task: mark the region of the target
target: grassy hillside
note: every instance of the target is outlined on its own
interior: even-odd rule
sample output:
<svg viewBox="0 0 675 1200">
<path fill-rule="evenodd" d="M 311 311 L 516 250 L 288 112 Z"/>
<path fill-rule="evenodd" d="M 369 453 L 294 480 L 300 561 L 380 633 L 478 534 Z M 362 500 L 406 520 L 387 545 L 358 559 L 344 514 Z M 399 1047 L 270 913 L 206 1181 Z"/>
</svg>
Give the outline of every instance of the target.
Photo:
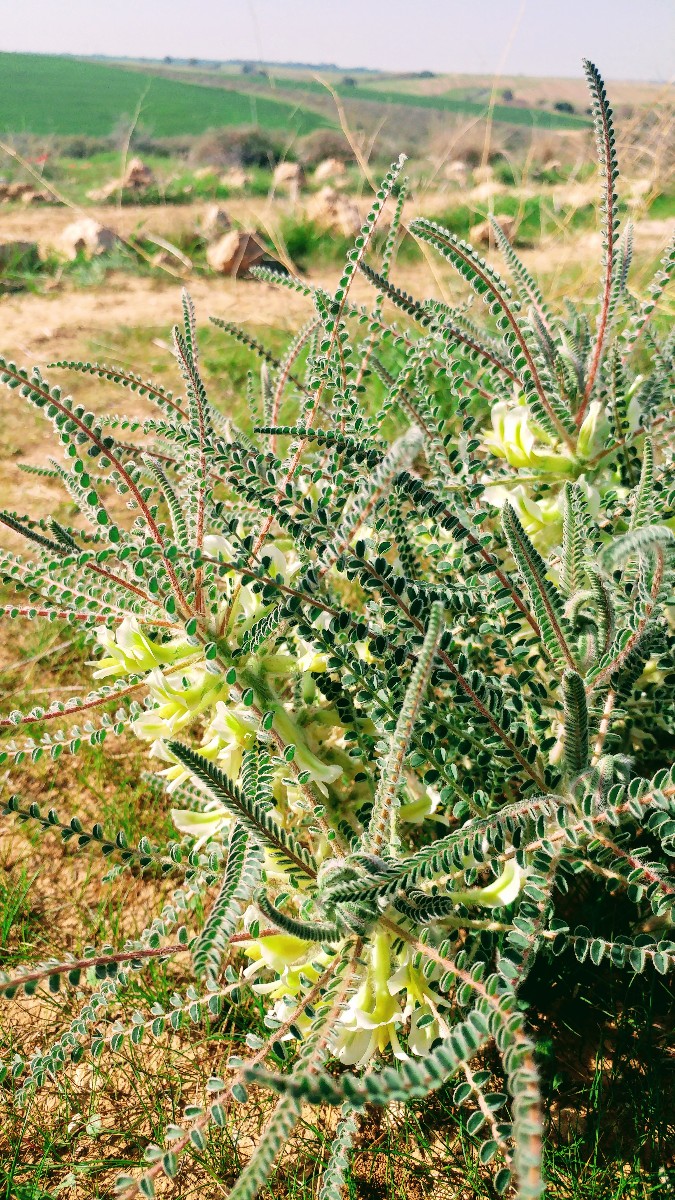
<svg viewBox="0 0 675 1200">
<path fill-rule="evenodd" d="M 443 111 L 465 116 L 486 117 L 489 106 L 486 101 L 471 99 L 459 94 L 422 94 L 357 84 L 348 86 L 340 85 L 334 88 L 342 98 L 357 101 L 368 101 L 381 104 L 404 105 Z M 495 121 L 541 129 L 562 130 L 583 128 L 590 125 L 590 120 L 586 117 L 531 107 L 494 104 L 491 117 Z M 322 85 L 315 81 L 274 78 L 275 89 L 290 89 L 312 93 L 326 92 Z"/>
<path fill-rule="evenodd" d="M 117 67 L 80 61 L 64 57 L 1 53 L 0 58 L 0 130 L 5 133 L 109 135 L 122 118 L 132 119 L 140 103 L 140 122 L 157 137 L 200 133 L 209 128 L 226 125 L 254 125 L 304 134 L 328 123 L 322 115 L 290 102 L 244 94 L 235 90 L 208 88 L 140 72 L 130 72 Z"/>
<path fill-rule="evenodd" d="M 377 77 L 356 78 L 353 84 L 343 84 L 343 78 L 327 72 L 323 76 L 344 102 L 364 101 L 381 106 L 401 105 L 479 119 L 488 116 L 490 88 L 446 88 L 442 91 L 426 89 L 427 80 L 381 79 Z M 200 81 L 214 89 L 231 89 L 234 83 L 241 93 L 267 99 L 285 92 L 295 93 L 298 98 L 305 96 L 310 105 L 315 97 L 325 99 L 328 94 L 322 82 L 302 75 L 274 69 L 267 75 L 259 74 L 244 76 L 225 70 L 150 63 L 143 65 L 142 70 L 162 78 L 183 79 L 191 82 Z M 494 122 L 545 130 L 576 130 L 591 126 L 588 117 L 576 114 L 562 113 L 530 104 L 514 104 L 496 103 L 491 110 Z M 140 68 L 138 64 L 122 64 L 135 72 Z"/>
</svg>

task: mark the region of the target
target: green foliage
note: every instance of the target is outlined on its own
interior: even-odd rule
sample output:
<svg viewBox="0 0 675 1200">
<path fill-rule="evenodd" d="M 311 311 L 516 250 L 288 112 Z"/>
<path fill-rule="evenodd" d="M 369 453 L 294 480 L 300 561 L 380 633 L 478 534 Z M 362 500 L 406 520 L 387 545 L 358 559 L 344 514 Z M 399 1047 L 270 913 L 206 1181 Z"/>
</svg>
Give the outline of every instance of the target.
<svg viewBox="0 0 675 1200">
<path fill-rule="evenodd" d="M 569 775 L 573 778 L 581 774 L 588 764 L 588 717 L 583 678 L 575 670 L 566 670 L 563 675 L 562 686 L 565 717 L 564 748 L 565 762 Z"/>
<path fill-rule="evenodd" d="M 222 958 L 227 949 L 229 937 L 234 931 L 242 912 L 242 903 L 250 896 L 259 876 L 261 863 L 261 855 L 257 846 L 252 844 L 242 824 L 236 823 L 232 827 L 227 852 L 227 857 L 221 885 L 208 918 L 192 949 L 195 972 L 199 975 L 205 975 L 215 982 Z"/>
<path fill-rule="evenodd" d="M 503 236 L 498 239 L 518 292 L 451 231 L 421 219 L 411 229 L 455 266 L 489 309 L 485 322 L 435 300 L 417 301 L 390 280 L 402 206 L 393 200 L 403 162 L 387 173 L 333 295 L 285 276 L 277 282 L 305 296 L 314 314 L 282 355 L 225 322 L 214 324 L 263 361 L 246 394 L 252 436 L 211 403 L 202 376 L 194 311 L 188 297 L 173 339 L 183 398 L 118 367 L 71 363 L 156 404 L 138 445 L 127 440 L 139 422 L 94 414 L 34 372 L 0 359 L 1 382 L 51 420 L 65 459 L 47 468 L 79 513 L 72 525 L 11 511 L 1 515 L 10 538 L 24 538 L 31 556 L 2 551 L 6 620 L 71 622 L 100 653 L 90 664 L 103 683 L 82 700 L 11 712 L 1 719 L 11 763 L 78 753 L 84 742 L 131 731 L 159 757 L 179 841 L 137 846 L 13 796 L 6 811 L 85 850 L 97 845 L 112 866 L 178 876 L 179 887 L 138 939 L 22 968 L 0 979 L 5 998 L 82 984 L 92 972 L 101 986 L 52 1046 L 9 1064 L 21 1104 L 87 1054 L 95 1059 L 238 1003 L 253 992 L 265 1006 L 264 1035 L 208 1082 L 203 1105 L 189 1107 L 161 1145 L 149 1145 L 141 1172 L 119 1178 L 117 1194 L 152 1196 L 158 1176 L 175 1177 L 183 1151 L 203 1151 L 210 1127 L 223 1128 L 252 1085 L 280 1098 L 230 1196 L 253 1200 L 308 1104 L 342 1109 L 319 1195 L 333 1200 L 349 1185 L 357 1112 L 444 1095 L 453 1077 L 478 1179 L 493 1192 L 534 1200 L 543 1194 L 541 1101 L 533 1026 L 554 1025 L 550 996 L 529 1008 L 529 986 L 563 969 L 571 993 L 577 967 L 598 972 L 592 1003 L 601 1008 L 608 969 L 667 976 L 673 967 L 675 817 L 674 502 L 672 415 L 666 397 L 673 347 L 651 329 L 636 366 L 640 305 L 628 294 L 629 238 L 620 253 L 614 222 L 615 166 L 611 120 L 600 76 L 588 68 L 608 185 L 603 289 L 594 333 L 584 310 L 553 312 Z M 126 1030 L 109 1012 L 135 972 L 183 954 L 190 956 L 196 982 L 167 1009 L 151 999 Z M 380 262 L 371 267 L 377 223 L 388 202 L 395 214 Z M 377 290 L 372 306 L 353 304 L 349 291 L 359 268 Z M 501 1074 L 505 1091 L 487 1090 L 486 1060 Z M 384 299 L 404 313 L 405 327 L 387 320 Z M 662 272 L 649 296 L 664 297 Z"/>
<path fill-rule="evenodd" d="M 350 1164 L 350 1152 L 352 1148 L 354 1137 L 358 1130 L 358 1123 L 349 1106 L 345 1105 L 342 1111 L 341 1119 L 336 1131 L 331 1148 L 330 1157 L 324 1172 L 319 1200 L 341 1200 Z"/>
</svg>

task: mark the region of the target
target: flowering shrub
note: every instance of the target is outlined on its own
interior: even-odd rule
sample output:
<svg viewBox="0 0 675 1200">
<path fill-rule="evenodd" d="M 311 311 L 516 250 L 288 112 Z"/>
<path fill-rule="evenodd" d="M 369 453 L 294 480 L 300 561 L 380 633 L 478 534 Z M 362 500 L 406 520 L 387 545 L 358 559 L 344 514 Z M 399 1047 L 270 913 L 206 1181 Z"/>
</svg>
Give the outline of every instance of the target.
<svg viewBox="0 0 675 1200">
<path fill-rule="evenodd" d="M 10 798 L 7 811 L 104 850 L 113 875 L 131 864 L 180 878 L 172 899 L 137 941 L 32 968 L 2 982 L 6 996 L 80 979 L 93 966 L 101 985 L 55 1046 L 10 1065 L 22 1100 L 88 1051 L 96 1056 L 223 1008 L 248 988 L 264 999 L 269 1041 L 249 1037 L 250 1057 L 229 1059 L 229 1076 L 211 1079 L 203 1106 L 190 1106 L 163 1146 L 150 1145 L 142 1173 L 119 1178 L 118 1194 L 152 1196 L 157 1175 L 175 1176 L 182 1150 L 202 1149 L 209 1125 L 222 1126 L 253 1084 L 279 1096 L 255 1152 L 229 1195 L 254 1197 L 307 1103 L 342 1107 L 321 1193 L 323 1200 L 342 1196 L 362 1109 L 426 1096 L 495 1043 L 509 1093 L 486 1092 L 487 1076 L 470 1074 L 457 1099 L 476 1103 L 469 1130 L 497 1192 L 535 1198 L 542 1192 L 540 1087 L 521 988 L 534 963 L 567 953 L 635 971 L 670 971 L 675 780 L 668 755 L 675 724 L 673 582 L 672 349 L 649 320 L 673 260 L 670 252 L 643 304 L 628 291 L 631 235 L 617 232 L 612 122 L 600 77 L 588 64 L 605 187 L 603 284 L 596 326 L 575 308 L 555 317 L 501 231 L 494 227 L 516 290 L 453 234 L 422 218 L 409 228 L 456 266 L 490 310 L 486 329 L 437 301 L 416 302 L 389 281 L 405 192 L 396 163 L 382 185 L 334 295 L 289 278 L 276 281 L 307 294 L 316 310 L 280 362 L 263 353 L 262 414 L 252 413 L 253 438 L 209 402 L 200 374 L 194 314 L 188 297 L 173 341 L 186 399 L 116 367 L 61 362 L 136 390 L 159 407 L 138 447 L 122 439 L 139 422 L 95 416 L 41 378 L 2 360 L 1 379 L 52 419 L 66 462 L 54 467 L 83 519 L 74 526 L 5 513 L 3 523 L 29 540 L 34 557 L 3 553 L 8 618 L 69 622 L 88 633 L 95 690 L 85 700 L 6 716 L 8 761 L 60 753 L 130 730 L 159 767 L 177 837 L 166 846 L 138 845 Z M 134 969 L 190 953 L 196 981 L 182 1007 L 167 1014 L 158 1002 L 128 1030 L 104 1016 Z M 380 271 L 365 262 L 375 223 L 399 188 Z M 372 308 L 353 305 L 349 287 L 360 268 L 379 290 Z M 405 329 L 384 319 L 385 297 L 418 324 Z M 596 903 L 574 903 L 580 876 Z M 628 902 L 618 910 L 605 902 L 618 891 Z"/>
</svg>

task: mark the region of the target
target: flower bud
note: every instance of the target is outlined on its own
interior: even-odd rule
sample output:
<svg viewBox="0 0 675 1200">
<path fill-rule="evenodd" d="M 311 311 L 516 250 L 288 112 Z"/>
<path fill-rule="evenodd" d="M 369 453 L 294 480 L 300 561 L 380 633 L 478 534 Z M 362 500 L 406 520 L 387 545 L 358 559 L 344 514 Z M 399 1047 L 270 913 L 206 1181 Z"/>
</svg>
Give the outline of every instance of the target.
<svg viewBox="0 0 675 1200">
<path fill-rule="evenodd" d="M 581 458 L 587 458 L 601 449 L 604 444 L 609 428 L 609 424 L 606 413 L 600 401 L 596 399 L 591 402 L 583 422 L 579 429 L 577 444 L 577 455 Z"/>
</svg>

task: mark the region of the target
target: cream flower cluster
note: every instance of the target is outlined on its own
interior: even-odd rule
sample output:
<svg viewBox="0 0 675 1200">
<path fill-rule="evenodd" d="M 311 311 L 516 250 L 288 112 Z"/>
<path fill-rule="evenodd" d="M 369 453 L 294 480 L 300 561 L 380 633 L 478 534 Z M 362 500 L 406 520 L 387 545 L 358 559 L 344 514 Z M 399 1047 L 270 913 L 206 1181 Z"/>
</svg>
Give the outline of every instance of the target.
<svg viewBox="0 0 675 1200">
<path fill-rule="evenodd" d="M 164 644 L 153 643 L 141 629 L 137 618 L 132 615 L 126 615 L 120 625 L 114 630 L 103 627 L 97 630 L 97 640 L 108 655 L 91 664 L 97 668 L 93 672 L 93 678 L 119 677 L 128 674 L 143 674 L 163 665 L 174 666 L 182 659 L 194 654 L 195 648 L 185 639 L 176 639 Z"/>
<path fill-rule="evenodd" d="M 592 461 L 605 444 L 609 427 L 606 411 L 599 400 L 592 401 L 578 432 L 574 448 L 556 439 L 534 421 L 524 398 L 520 396 L 515 399 L 500 401 L 492 407 L 490 427 L 483 437 L 483 448 L 491 455 L 502 460 L 515 471 L 513 482 L 488 483 L 482 496 L 489 505 L 501 509 L 506 501 L 512 505 L 525 529 L 539 550 L 546 554 L 561 544 L 563 519 L 561 483 L 569 478 L 584 490 L 591 515 L 597 515 L 600 505 L 602 480 L 597 477 L 600 469 Z M 638 401 L 634 396 L 627 409 L 629 432 L 634 432 L 640 425 L 641 413 Z M 527 482 L 521 482 L 521 475 L 527 476 Z"/>
<path fill-rule="evenodd" d="M 244 753 L 255 744 L 260 718 L 246 705 L 232 699 L 224 675 L 208 671 L 201 645 L 182 636 L 162 643 L 150 640 L 135 615 L 127 615 L 115 630 L 104 628 L 96 633 L 105 655 L 92 664 L 96 678 L 121 677 L 132 673 L 146 677 L 148 707 L 130 726 L 138 738 L 150 743 L 150 755 L 164 764 L 159 772 L 171 794 L 192 777 L 168 749 L 167 742 L 200 721 L 203 729 L 199 752 L 235 782 L 240 774 Z M 264 688 L 264 695 L 258 699 L 258 710 L 274 712 L 272 729 L 285 744 L 295 746 L 294 763 L 298 774 L 328 798 L 328 789 L 342 779 L 349 787 L 352 805 L 366 799 L 362 785 L 353 783 L 360 764 L 347 754 L 343 726 L 334 707 L 306 708 L 301 725 L 278 692 L 289 679 L 301 679 L 301 695 L 308 706 L 316 699 L 313 676 L 327 669 L 327 658 L 308 641 L 298 637 L 285 643 L 277 652 L 238 657 L 237 670 L 247 669 L 255 687 Z M 238 585 L 233 573 L 223 578 L 221 612 L 228 616 L 224 640 L 226 655 L 239 649 L 244 633 L 269 610 L 250 585 Z M 226 831 L 232 821 L 228 810 L 218 802 L 207 801 L 201 810 L 173 808 L 171 815 L 177 830 L 196 839 L 196 848 Z M 299 787 L 288 778 L 290 772 L 280 767 L 273 778 L 276 819 L 285 826 L 303 818 L 307 807 Z M 268 571 L 288 583 L 301 565 L 293 552 L 272 542 L 261 550 L 261 559 L 269 561 Z M 437 793 L 418 794 L 412 779 L 407 782 L 412 801 L 402 806 L 401 820 L 414 823 L 433 815 L 440 798 Z M 234 558 L 234 550 L 222 535 L 206 535 L 205 552 L 211 557 Z"/>
<path fill-rule="evenodd" d="M 191 776 L 169 751 L 166 743 L 200 720 L 205 723 L 199 753 L 218 765 L 235 782 L 240 772 L 244 752 L 254 745 L 259 720 L 246 705 L 232 701 L 224 675 L 209 672 L 200 644 L 181 636 L 162 643 L 150 640 L 135 615 L 127 615 L 115 630 L 101 629 L 96 634 L 105 656 L 93 663 L 95 678 L 121 677 L 132 673 L 146 677 L 148 707 L 131 725 L 136 736 L 151 744 L 150 755 L 166 765 L 161 772 L 171 793 Z M 316 739 L 309 725 L 299 726 L 276 693 L 276 686 L 282 686 L 289 677 L 307 677 L 326 669 L 326 659 L 307 642 L 298 640 L 298 644 L 282 646 L 279 652 L 238 657 L 238 670 L 245 668 L 264 691 L 258 707 L 274 713 L 273 729 L 286 743 L 295 745 L 294 761 L 300 772 L 323 793 L 339 779 L 350 760 L 344 755 L 340 763 L 323 763 L 309 742 L 322 745 L 340 724 L 336 711 L 322 711 L 323 723 Z M 239 585 L 233 573 L 218 581 L 222 589 L 221 613 L 228 623 L 222 639 L 227 656 L 240 649 L 244 633 L 269 610 L 251 585 Z M 199 846 L 229 824 L 229 814 L 218 804 L 208 803 L 202 812 L 175 809 L 171 814 L 179 831 L 196 837 Z M 296 555 L 271 542 L 261 550 L 261 560 L 269 560 L 269 572 L 288 583 L 300 566 Z M 207 535 L 203 546 L 208 557 L 234 557 L 234 550 L 221 535 Z M 298 790 L 280 781 L 285 772 L 279 771 L 274 793 L 282 808 L 297 801 Z"/>
<path fill-rule="evenodd" d="M 345 1065 L 363 1067 L 376 1055 L 391 1051 L 396 1058 L 403 1059 L 428 1053 L 437 1039 L 447 1036 L 450 1030 L 443 1013 L 449 1003 L 437 988 L 440 968 L 429 978 L 415 965 L 412 951 L 406 946 L 400 950 L 401 941 L 389 930 L 376 928 L 367 941 L 353 993 L 339 1014 L 332 1037 L 332 1052 Z M 253 938 L 243 947 L 251 962 L 243 974 L 255 992 L 275 1002 L 269 1014 L 274 1021 L 284 1024 L 296 1010 L 298 999 L 310 990 L 334 957 L 333 953 L 292 935 L 279 933 Z M 492 908 L 510 905 L 517 900 L 526 876 L 512 857 L 498 878 L 484 887 L 454 893 L 463 904 Z M 308 1031 L 311 1023 L 307 1016 L 302 1015 L 293 1022 L 302 1036 Z M 260 974 L 271 970 L 276 977 L 272 980 L 260 980 Z M 404 1033 L 406 1038 L 407 1051 L 400 1040 Z"/>
<path fill-rule="evenodd" d="M 607 417 L 599 399 L 592 402 L 580 427 L 574 451 L 556 439 L 534 421 L 523 396 L 514 401 L 503 400 L 492 406 L 491 414 L 492 429 L 484 438 L 484 447 L 497 457 L 504 459 L 511 467 L 550 475 L 574 478 L 585 469 L 583 463 L 602 447 L 609 427 Z"/>
</svg>

